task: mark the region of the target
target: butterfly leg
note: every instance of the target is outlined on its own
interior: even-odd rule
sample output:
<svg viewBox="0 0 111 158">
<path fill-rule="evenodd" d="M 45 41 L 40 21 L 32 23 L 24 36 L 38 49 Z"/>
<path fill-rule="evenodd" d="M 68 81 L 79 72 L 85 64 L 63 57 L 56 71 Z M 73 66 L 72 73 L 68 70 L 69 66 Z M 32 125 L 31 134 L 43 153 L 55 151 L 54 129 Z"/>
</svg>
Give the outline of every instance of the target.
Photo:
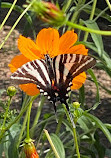
<svg viewBox="0 0 111 158">
<path fill-rule="evenodd" d="M 56 104 L 57 103 L 53 102 L 54 111 L 55 113 L 56 121 L 58 124 L 58 120 L 56 110 Z"/>
</svg>

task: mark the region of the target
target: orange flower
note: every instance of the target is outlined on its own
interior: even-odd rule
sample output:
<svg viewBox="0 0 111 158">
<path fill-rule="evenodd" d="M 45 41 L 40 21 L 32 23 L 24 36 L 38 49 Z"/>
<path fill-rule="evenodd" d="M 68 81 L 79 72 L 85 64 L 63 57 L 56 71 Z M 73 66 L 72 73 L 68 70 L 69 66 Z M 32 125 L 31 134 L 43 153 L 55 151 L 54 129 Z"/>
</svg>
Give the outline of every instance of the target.
<svg viewBox="0 0 111 158">
<path fill-rule="evenodd" d="M 57 30 L 52 28 L 47 28 L 49 29 L 44 28 L 38 33 L 37 37 L 36 42 L 33 42 L 31 39 L 27 38 L 26 38 L 21 35 L 20 36 L 18 40 L 18 47 L 20 51 L 22 54 L 15 57 L 14 57 L 9 65 L 11 72 L 15 72 L 21 66 L 29 61 L 37 59 L 44 59 L 44 55 L 47 54 L 49 54 L 51 58 L 61 54 L 80 54 L 87 55 L 88 50 L 86 49 L 84 45 L 81 44 L 73 46 L 77 40 L 77 34 L 72 30 L 73 31 L 68 31 L 65 33 L 60 37 L 58 32 Z M 38 94 L 39 92 L 36 85 L 32 83 L 27 83 L 29 84 L 24 84 L 20 85 L 20 88 L 29 95 L 33 96 Z M 72 84 L 73 84 L 71 88 L 72 89 L 79 89 L 85 81 L 86 79 L 86 75 L 84 71 L 83 73 L 82 73 L 73 79 Z"/>
<path fill-rule="evenodd" d="M 39 158 L 39 156 L 36 150 L 33 142 L 29 142 L 31 143 L 25 143 L 24 147 L 24 151 L 26 156 L 26 158 Z"/>
</svg>

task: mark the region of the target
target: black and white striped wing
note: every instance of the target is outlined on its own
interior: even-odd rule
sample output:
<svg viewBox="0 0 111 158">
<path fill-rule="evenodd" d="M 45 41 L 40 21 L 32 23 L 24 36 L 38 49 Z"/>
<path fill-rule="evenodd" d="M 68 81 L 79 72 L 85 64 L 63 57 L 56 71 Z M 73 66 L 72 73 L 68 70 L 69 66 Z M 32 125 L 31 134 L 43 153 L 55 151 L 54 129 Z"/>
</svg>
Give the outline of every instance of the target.
<svg viewBox="0 0 111 158">
<path fill-rule="evenodd" d="M 62 92 L 65 91 L 64 94 L 68 92 L 66 91 L 70 91 L 70 87 L 72 83 L 73 82 L 71 82 L 73 78 L 77 76 L 81 73 L 94 66 L 96 62 L 95 59 L 89 56 L 82 55 L 76 54 L 64 54 L 56 56 L 53 60 L 53 66 L 55 74 L 55 81 L 56 85 Z"/>
<path fill-rule="evenodd" d="M 12 74 L 11 79 L 12 79 L 18 84 L 22 84 L 33 83 L 37 85 L 37 86 L 40 90 L 40 92 L 44 92 L 45 90 L 45 92 L 50 91 L 51 87 L 51 81 L 47 68 L 46 64 L 44 60 L 34 60 L 30 62 L 25 63 L 27 64 L 22 65 L 22 67 L 18 68 L 17 71 Z"/>
</svg>

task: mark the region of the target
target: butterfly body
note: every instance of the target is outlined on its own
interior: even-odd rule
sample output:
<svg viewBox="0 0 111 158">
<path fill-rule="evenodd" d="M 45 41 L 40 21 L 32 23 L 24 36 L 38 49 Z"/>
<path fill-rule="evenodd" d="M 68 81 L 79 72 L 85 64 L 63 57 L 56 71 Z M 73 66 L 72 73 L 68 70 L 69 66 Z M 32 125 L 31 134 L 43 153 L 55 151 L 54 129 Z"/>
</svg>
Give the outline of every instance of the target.
<svg viewBox="0 0 111 158">
<path fill-rule="evenodd" d="M 37 87 L 40 91 L 40 93 L 42 93 L 47 96 L 50 101 L 53 102 L 55 111 L 56 111 L 56 109 L 55 105 L 56 101 L 60 101 L 62 103 L 67 104 L 66 101 L 68 98 L 68 92 L 71 91 L 72 81 L 74 77 L 75 77 L 84 71 L 85 71 L 95 65 L 95 59 L 89 56 L 82 55 L 76 54 L 61 54 L 63 55 L 59 55 L 53 58 L 50 58 L 49 55 L 45 55 L 45 60 L 40 60 L 36 59 L 21 66 L 23 67 L 18 68 L 17 71 L 12 74 L 11 79 L 15 80 L 18 84 L 22 84 L 33 83 L 37 85 Z M 65 106 L 68 108 L 68 105 Z"/>
</svg>

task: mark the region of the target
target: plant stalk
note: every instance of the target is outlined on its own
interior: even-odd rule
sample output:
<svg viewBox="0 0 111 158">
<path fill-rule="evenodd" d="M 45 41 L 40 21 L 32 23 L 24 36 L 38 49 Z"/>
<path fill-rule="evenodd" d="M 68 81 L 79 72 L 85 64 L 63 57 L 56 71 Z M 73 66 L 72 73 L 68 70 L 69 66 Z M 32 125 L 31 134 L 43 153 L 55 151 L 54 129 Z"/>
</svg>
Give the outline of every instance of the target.
<svg viewBox="0 0 111 158">
<path fill-rule="evenodd" d="M 109 0 L 106 0 L 106 2 L 111 12 L 111 2 L 110 4 Z"/>
<path fill-rule="evenodd" d="M 66 5 L 65 6 L 64 8 L 63 6 L 63 11 L 66 12 L 67 12 L 67 11 L 69 8 L 71 4 L 72 0 L 68 0 Z"/>
<path fill-rule="evenodd" d="M 89 28 L 88 28 L 84 26 L 82 26 L 78 24 L 73 23 L 69 21 L 68 22 L 67 20 L 66 25 L 73 27 L 71 28 L 75 28 L 88 32 L 98 34 L 110 36 L 111 35 L 111 31 L 104 31 L 96 30 Z"/>
<path fill-rule="evenodd" d="M 28 117 L 28 109 L 27 112 L 25 116 L 24 120 L 21 131 L 19 137 L 17 145 L 17 149 L 18 148 L 22 139 L 22 136 L 26 127 L 26 125 Z"/>
<path fill-rule="evenodd" d="M 16 21 L 12 27 L 8 34 L 5 38 L 3 42 L 1 43 L 0 48 L 1 49 L 2 48 L 4 44 L 7 40 L 12 32 L 15 28 L 16 26 L 25 14 L 31 6 L 33 4 L 33 0 L 29 5 L 23 12 Z"/>
<path fill-rule="evenodd" d="M 0 31 L 2 29 L 4 25 L 11 13 L 17 1 L 18 0 L 14 0 L 14 1 L 10 9 L 9 10 L 9 11 L 6 16 L 1 25 L 0 26 Z"/>
<path fill-rule="evenodd" d="M 96 7 L 97 1 L 98 0 L 94 0 L 93 3 L 92 9 L 89 20 L 92 20 L 94 16 Z M 86 32 L 85 31 L 84 40 L 85 41 L 87 41 L 88 35 L 90 33 Z"/>
<path fill-rule="evenodd" d="M 27 125 L 27 134 L 26 138 L 27 140 L 30 139 L 29 128 L 30 130 L 30 117 L 32 105 L 33 101 L 31 102 L 30 102 L 29 106 L 27 110 L 28 110 L 28 114 Z"/>
<path fill-rule="evenodd" d="M 76 149 L 77 157 L 80 158 L 80 155 L 78 143 L 77 139 L 76 128 L 73 128 L 73 134 L 75 145 Z"/>
<path fill-rule="evenodd" d="M 35 130 L 35 128 L 38 122 L 41 112 L 42 108 L 44 104 L 45 98 L 43 95 L 41 98 L 41 101 L 39 103 L 36 115 L 31 129 L 31 136 L 32 138 Z"/>
<path fill-rule="evenodd" d="M 72 126 L 73 132 L 74 144 L 76 149 L 77 157 L 78 158 L 80 158 L 80 154 L 79 149 L 77 138 L 76 129 L 77 128 L 73 126 L 69 113 L 67 110 L 66 106 L 65 105 L 64 103 L 63 106 L 65 110 L 67 118 L 70 122 Z"/>
</svg>

